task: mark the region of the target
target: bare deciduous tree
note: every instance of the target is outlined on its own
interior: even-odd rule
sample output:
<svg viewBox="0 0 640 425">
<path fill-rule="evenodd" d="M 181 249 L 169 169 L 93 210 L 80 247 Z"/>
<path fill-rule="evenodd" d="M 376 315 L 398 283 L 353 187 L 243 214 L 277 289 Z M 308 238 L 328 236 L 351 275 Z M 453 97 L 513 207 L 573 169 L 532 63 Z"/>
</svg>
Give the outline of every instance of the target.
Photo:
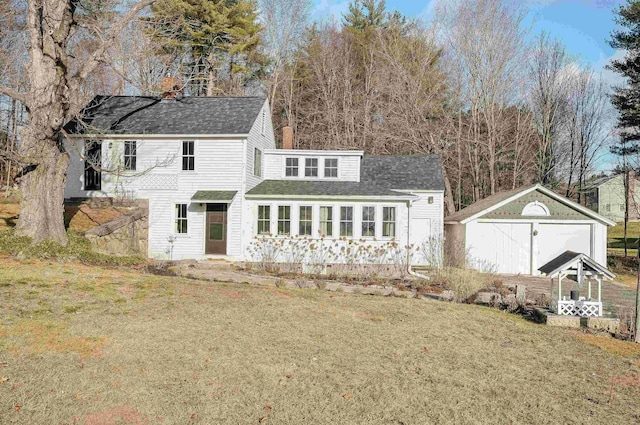
<svg viewBox="0 0 640 425">
<path fill-rule="evenodd" d="M 66 173 L 69 163 L 69 157 L 65 149 L 63 125 L 79 115 L 87 100 L 83 87 L 106 60 L 108 52 L 129 22 L 135 19 L 143 8 L 151 4 L 155 0 L 142 0 L 134 4 L 122 15 L 113 9 L 102 10 L 103 2 L 79 2 L 68 0 L 30 0 L 28 4 L 26 26 L 29 37 L 29 63 L 26 71 L 29 86 L 23 92 L 8 86 L 0 86 L 0 94 L 8 95 L 24 104 L 29 112 L 29 121 L 23 132 L 19 149 L 21 204 L 17 233 L 31 237 L 36 241 L 51 239 L 62 244 L 68 243 L 63 220 L 63 201 Z M 77 37 L 90 37 L 96 40 L 90 54 L 78 62 L 72 52 Z"/>
</svg>

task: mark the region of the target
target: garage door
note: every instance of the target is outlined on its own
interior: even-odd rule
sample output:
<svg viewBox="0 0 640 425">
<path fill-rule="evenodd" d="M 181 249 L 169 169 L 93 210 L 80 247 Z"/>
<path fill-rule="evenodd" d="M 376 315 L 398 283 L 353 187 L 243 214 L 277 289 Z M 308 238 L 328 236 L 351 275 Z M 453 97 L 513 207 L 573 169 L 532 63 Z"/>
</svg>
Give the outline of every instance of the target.
<svg viewBox="0 0 640 425">
<path fill-rule="evenodd" d="M 583 253 L 592 257 L 591 246 L 591 224 L 546 224 L 540 223 L 538 230 L 538 250 L 537 255 L 538 260 L 537 265 L 539 267 L 545 264 L 567 250 Z"/>
<path fill-rule="evenodd" d="M 531 223 L 475 223 L 467 225 L 466 245 L 469 251 L 470 260 L 475 268 L 484 269 L 492 269 L 500 273 L 518 273 L 529 274 L 531 265 L 530 259 L 531 251 Z"/>
</svg>

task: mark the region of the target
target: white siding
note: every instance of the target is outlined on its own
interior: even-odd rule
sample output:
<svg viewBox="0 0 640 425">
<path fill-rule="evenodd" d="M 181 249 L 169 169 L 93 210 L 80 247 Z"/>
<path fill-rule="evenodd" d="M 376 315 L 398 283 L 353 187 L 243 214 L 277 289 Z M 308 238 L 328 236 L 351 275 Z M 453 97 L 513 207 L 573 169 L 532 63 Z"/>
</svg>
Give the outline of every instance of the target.
<svg viewBox="0 0 640 425">
<path fill-rule="evenodd" d="M 369 246 L 380 246 L 388 242 L 393 238 L 382 238 L 382 207 L 387 206 L 396 207 L 396 240 L 401 248 L 408 245 L 409 237 L 413 244 L 415 231 L 420 233 L 421 229 L 414 229 L 413 225 L 417 225 L 429 221 L 434 223 L 430 228 L 432 236 L 442 235 L 442 203 L 434 199 L 434 203 L 427 208 L 418 203 L 418 216 L 424 218 L 418 218 L 409 230 L 409 209 L 406 202 L 376 201 L 360 201 L 356 202 L 342 201 L 296 200 L 289 201 L 259 200 L 251 199 L 244 202 L 244 218 L 243 229 L 250 230 L 243 235 L 246 256 L 248 247 L 256 236 L 257 216 L 258 205 L 269 205 L 271 209 L 271 232 L 275 234 L 277 230 L 277 207 L 283 205 L 291 205 L 291 235 L 296 236 L 298 232 L 299 218 L 299 207 L 308 205 L 313 207 L 313 237 L 318 240 L 319 216 L 319 206 L 333 206 L 333 225 L 334 233 L 333 237 L 325 239 L 338 249 L 346 243 L 340 239 L 339 230 L 340 206 L 354 206 L 354 233 L 351 239 L 362 240 L 362 206 L 375 206 L 376 238 L 363 238 Z M 414 258 L 414 263 L 419 264 L 425 260 L 417 253 Z M 442 197 L 442 193 L 433 193 L 434 198 Z"/>
<path fill-rule="evenodd" d="M 444 197 L 442 192 L 425 192 L 419 194 L 420 198 L 412 203 L 410 215 L 411 225 L 411 232 L 410 243 L 418 246 L 425 242 L 430 238 L 442 238 L 444 233 L 443 224 Z M 431 197 L 432 202 L 428 203 Z"/>
<path fill-rule="evenodd" d="M 593 259 L 602 265 L 607 266 L 607 232 L 608 230 L 606 225 L 598 222 L 593 222 L 593 238 L 594 236 L 593 245 Z"/>
<path fill-rule="evenodd" d="M 270 180 L 277 180 L 281 179 L 292 180 L 317 180 L 340 181 L 359 181 L 360 177 L 360 165 L 361 155 L 355 155 L 350 151 L 346 151 L 342 153 L 338 151 L 332 151 L 325 154 L 314 151 L 290 150 L 285 153 L 284 151 L 272 152 L 268 152 L 264 158 L 265 179 Z M 324 158 L 338 158 L 338 178 L 324 178 Z M 295 157 L 299 159 L 299 177 L 285 177 L 285 159 Z M 318 177 L 304 177 L 304 172 L 305 158 L 318 158 Z"/>
<path fill-rule="evenodd" d="M 168 258 L 168 236 L 174 233 L 174 212 L 176 203 L 188 203 L 189 235 L 177 235 L 173 253 L 174 259 L 185 258 L 202 258 L 204 254 L 204 207 L 190 201 L 197 190 L 230 190 L 239 191 L 228 210 L 227 226 L 228 256 L 238 256 L 242 254 L 241 240 L 242 236 L 242 205 L 246 173 L 246 141 L 242 139 L 195 139 L 195 171 L 182 170 L 182 140 L 160 139 L 137 140 L 137 169 L 135 173 L 102 173 L 102 191 L 83 191 L 84 163 L 79 154 L 72 150 L 72 158 L 68 173 L 68 180 L 65 190 L 65 197 L 82 197 L 103 196 L 118 197 L 125 196 L 150 200 L 149 256 Z M 102 144 L 103 168 L 114 171 L 122 163 L 124 140 L 104 140 Z M 80 148 L 85 142 L 78 142 Z"/>
<path fill-rule="evenodd" d="M 247 140 L 246 159 L 246 189 L 247 191 L 254 187 L 262 181 L 267 173 L 266 168 L 265 150 L 270 149 L 275 149 L 275 142 L 272 123 L 269 117 L 270 112 L 268 103 L 266 101 L 263 108 L 249 133 Z M 254 149 L 257 148 L 262 152 L 262 176 L 254 176 Z M 264 132 L 263 129 L 263 118 L 264 120 Z"/>
</svg>

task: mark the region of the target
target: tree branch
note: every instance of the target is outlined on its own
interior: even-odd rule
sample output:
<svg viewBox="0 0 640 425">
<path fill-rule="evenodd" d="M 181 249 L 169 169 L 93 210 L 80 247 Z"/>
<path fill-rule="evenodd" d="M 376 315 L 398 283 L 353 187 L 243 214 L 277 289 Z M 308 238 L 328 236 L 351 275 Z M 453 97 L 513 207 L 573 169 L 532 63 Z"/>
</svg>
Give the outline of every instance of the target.
<svg viewBox="0 0 640 425">
<path fill-rule="evenodd" d="M 87 79 L 103 58 L 105 53 L 114 43 L 119 36 L 124 27 L 136 17 L 142 9 L 154 3 L 157 0 L 142 0 L 137 3 L 121 18 L 112 26 L 106 35 L 102 40 L 99 46 L 87 60 L 73 78 L 77 80 L 79 83 Z"/>
<path fill-rule="evenodd" d="M 9 87 L 4 86 L 0 86 L 0 95 L 6 95 L 20 102 L 26 106 L 28 110 L 29 108 L 29 103 L 25 94 L 21 93 L 16 90 Z"/>
</svg>

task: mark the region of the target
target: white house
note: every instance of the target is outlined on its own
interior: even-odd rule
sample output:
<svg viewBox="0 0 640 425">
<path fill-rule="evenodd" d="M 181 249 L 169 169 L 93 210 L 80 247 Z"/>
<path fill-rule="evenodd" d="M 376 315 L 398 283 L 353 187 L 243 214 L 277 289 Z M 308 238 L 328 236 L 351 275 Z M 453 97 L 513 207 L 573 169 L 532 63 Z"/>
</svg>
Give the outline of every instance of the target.
<svg viewBox="0 0 640 425">
<path fill-rule="evenodd" d="M 478 269 L 485 269 L 502 273 L 539 275 L 539 268 L 566 251 L 584 254 L 606 267 L 607 253 L 607 227 L 615 225 L 613 221 L 540 185 L 537 184 L 495 194 L 477 202 L 445 218 L 445 235 L 447 255 L 452 258 L 462 258 Z"/>
<path fill-rule="evenodd" d="M 338 245 L 354 238 L 374 247 L 394 239 L 401 246 L 420 243 L 443 234 L 443 198 L 444 186 L 439 156 L 434 155 L 418 156 L 366 156 L 360 151 L 308 151 L 291 149 L 291 138 L 285 138 L 286 149 L 276 149 L 268 102 L 261 97 L 185 97 L 167 98 L 120 96 L 98 96 L 86 107 L 82 121 L 69 123 L 66 128 L 73 142 L 69 146 L 71 164 L 68 171 L 65 198 L 122 197 L 149 200 L 149 237 L 148 256 L 153 258 L 200 259 L 213 255 L 245 260 L 255 238 L 303 237 L 333 241 Z"/>
</svg>

